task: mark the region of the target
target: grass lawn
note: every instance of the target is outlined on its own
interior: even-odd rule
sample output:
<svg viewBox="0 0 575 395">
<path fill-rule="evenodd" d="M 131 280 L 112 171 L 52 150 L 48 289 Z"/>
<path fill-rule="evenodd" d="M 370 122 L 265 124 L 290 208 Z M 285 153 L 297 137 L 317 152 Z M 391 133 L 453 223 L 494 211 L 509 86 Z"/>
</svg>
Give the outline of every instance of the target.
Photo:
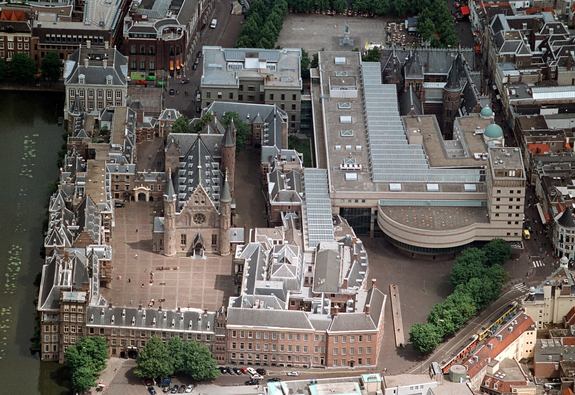
<svg viewBox="0 0 575 395">
<path fill-rule="evenodd" d="M 303 155 L 304 163 L 304 167 L 312 167 L 311 144 L 311 139 L 304 139 L 290 138 L 288 144 L 290 149 L 294 149 Z"/>
</svg>

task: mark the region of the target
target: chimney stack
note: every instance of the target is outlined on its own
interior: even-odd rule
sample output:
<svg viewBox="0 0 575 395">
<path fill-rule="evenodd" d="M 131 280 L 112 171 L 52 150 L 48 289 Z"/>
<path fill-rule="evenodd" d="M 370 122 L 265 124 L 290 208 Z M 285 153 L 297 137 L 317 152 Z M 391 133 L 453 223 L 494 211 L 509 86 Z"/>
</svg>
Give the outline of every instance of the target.
<svg viewBox="0 0 575 395">
<path fill-rule="evenodd" d="M 339 305 L 335 305 L 334 310 L 334 315 L 337 316 L 338 316 L 339 310 Z"/>
<path fill-rule="evenodd" d="M 89 49 L 91 48 L 91 40 L 86 40 L 86 48 Z"/>
<path fill-rule="evenodd" d="M 103 59 L 103 68 L 106 69 L 107 69 L 107 65 L 108 61 L 107 59 Z"/>
<path fill-rule="evenodd" d="M 366 315 L 370 315 L 370 304 L 366 304 L 365 309 L 365 311 Z"/>
<path fill-rule="evenodd" d="M 346 289 L 348 288 L 348 279 L 346 278 L 344 278 L 343 283 L 343 288 Z"/>
<path fill-rule="evenodd" d="M 372 278 L 372 288 L 376 288 L 376 284 L 377 280 L 374 278 Z"/>
<path fill-rule="evenodd" d="M 105 49 L 109 49 L 109 41 L 105 41 L 104 44 Z"/>
<path fill-rule="evenodd" d="M 89 67 L 89 59 L 87 56 L 84 61 L 84 67 L 87 68 Z"/>
</svg>

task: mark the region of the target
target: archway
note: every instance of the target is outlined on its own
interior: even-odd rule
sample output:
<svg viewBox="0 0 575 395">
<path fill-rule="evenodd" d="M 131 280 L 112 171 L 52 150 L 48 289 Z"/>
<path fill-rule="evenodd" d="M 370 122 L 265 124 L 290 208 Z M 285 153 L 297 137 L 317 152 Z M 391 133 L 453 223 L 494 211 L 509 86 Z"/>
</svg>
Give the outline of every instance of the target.
<svg viewBox="0 0 575 395">
<path fill-rule="evenodd" d="M 139 192 L 141 193 L 138 193 L 137 197 L 137 201 L 147 201 L 147 197 L 145 193 Z"/>
</svg>

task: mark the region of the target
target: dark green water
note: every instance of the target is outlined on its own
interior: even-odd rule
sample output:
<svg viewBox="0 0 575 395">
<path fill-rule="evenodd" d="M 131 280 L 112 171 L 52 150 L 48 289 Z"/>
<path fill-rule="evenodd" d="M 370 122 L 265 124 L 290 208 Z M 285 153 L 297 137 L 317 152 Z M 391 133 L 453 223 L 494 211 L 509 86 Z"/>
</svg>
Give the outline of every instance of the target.
<svg viewBox="0 0 575 395">
<path fill-rule="evenodd" d="M 51 363 L 41 363 L 38 355 L 32 355 L 29 349 L 30 339 L 33 335 L 36 289 L 33 285 L 34 278 L 41 268 L 43 262 L 39 254 L 43 242 L 41 228 L 47 205 L 47 184 L 58 178 L 57 153 L 63 141 L 61 137 L 65 130 L 57 124 L 57 118 L 62 114 L 63 94 L 31 92 L 0 92 L 0 270 L 0 394 L 65 394 L 68 390 L 58 381 L 59 365 Z"/>
</svg>

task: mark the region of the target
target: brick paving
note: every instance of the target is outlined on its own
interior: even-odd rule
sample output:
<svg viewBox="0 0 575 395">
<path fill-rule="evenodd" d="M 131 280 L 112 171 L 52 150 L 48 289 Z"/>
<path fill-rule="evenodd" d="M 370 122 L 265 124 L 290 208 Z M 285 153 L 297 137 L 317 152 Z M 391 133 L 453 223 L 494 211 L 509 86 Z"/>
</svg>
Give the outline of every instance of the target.
<svg viewBox="0 0 575 395">
<path fill-rule="evenodd" d="M 152 252 L 152 223 L 155 209 L 159 212 L 161 202 L 131 202 L 116 210 L 116 221 L 111 242 L 114 253 L 111 288 L 102 290 L 103 297 L 115 305 L 146 305 L 154 299 L 154 309 L 161 305 L 168 310 L 180 307 L 200 308 L 214 311 L 227 302 L 230 293 L 233 288 L 232 259 L 231 255 L 226 257 L 212 255 L 202 259 L 195 259 L 188 257 L 169 257 Z"/>
</svg>

